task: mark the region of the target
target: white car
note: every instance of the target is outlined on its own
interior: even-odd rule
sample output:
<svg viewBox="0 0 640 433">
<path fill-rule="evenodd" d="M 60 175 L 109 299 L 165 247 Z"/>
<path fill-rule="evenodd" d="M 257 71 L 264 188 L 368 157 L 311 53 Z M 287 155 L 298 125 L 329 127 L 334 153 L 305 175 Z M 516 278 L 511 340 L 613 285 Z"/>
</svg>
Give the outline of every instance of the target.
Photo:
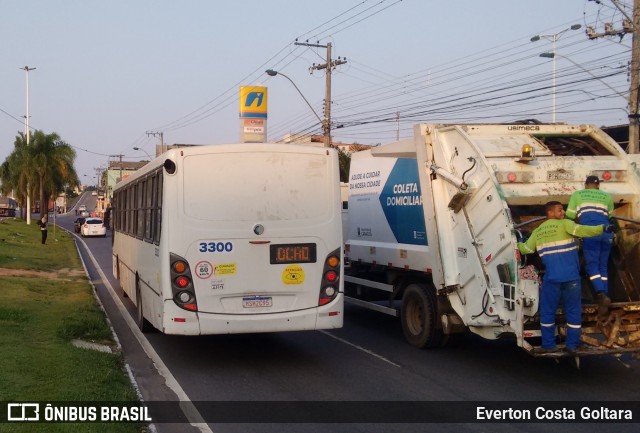
<svg viewBox="0 0 640 433">
<path fill-rule="evenodd" d="M 93 236 L 97 236 L 106 237 L 106 232 L 107 230 L 102 219 L 93 217 L 88 217 L 85 221 L 81 228 L 81 235 L 84 237 Z"/>
</svg>

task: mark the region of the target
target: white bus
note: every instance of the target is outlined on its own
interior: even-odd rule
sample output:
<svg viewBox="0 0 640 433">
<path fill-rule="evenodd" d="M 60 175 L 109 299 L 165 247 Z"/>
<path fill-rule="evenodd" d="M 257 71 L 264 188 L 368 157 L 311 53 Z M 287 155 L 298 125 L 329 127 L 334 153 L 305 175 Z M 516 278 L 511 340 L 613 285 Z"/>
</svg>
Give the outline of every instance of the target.
<svg viewBox="0 0 640 433">
<path fill-rule="evenodd" d="M 334 149 L 274 144 L 233 144 L 184 147 L 171 149 L 116 185 L 113 196 L 113 272 L 124 291 L 136 305 L 138 325 L 143 332 L 155 328 L 167 334 L 195 335 L 329 329 L 343 327 L 343 261 L 338 159 Z"/>
</svg>

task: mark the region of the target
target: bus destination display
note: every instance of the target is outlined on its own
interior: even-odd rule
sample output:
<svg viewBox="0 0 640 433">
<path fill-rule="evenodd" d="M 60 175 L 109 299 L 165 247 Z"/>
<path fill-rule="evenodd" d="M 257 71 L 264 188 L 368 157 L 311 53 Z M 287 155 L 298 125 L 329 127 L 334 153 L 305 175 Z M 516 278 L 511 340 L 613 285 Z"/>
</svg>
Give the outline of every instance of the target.
<svg viewBox="0 0 640 433">
<path fill-rule="evenodd" d="M 270 245 L 270 264 L 276 264 L 308 263 L 316 263 L 316 243 L 303 243 L 301 244 L 278 244 Z"/>
</svg>

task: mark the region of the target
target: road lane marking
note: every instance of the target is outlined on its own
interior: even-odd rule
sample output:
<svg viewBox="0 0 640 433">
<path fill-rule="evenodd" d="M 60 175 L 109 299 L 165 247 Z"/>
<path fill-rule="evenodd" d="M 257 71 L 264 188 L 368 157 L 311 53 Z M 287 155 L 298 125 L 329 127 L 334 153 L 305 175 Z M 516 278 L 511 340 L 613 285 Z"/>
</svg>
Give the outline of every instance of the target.
<svg viewBox="0 0 640 433">
<path fill-rule="evenodd" d="M 164 378 L 167 386 L 176 394 L 180 401 L 179 405 L 190 424 L 198 429 L 203 433 L 213 433 L 187 395 L 153 347 L 140 330 L 103 272 L 97 261 L 83 239 L 77 238 L 78 241 L 82 243 L 87 253 L 120 313 L 143 349 L 147 355 L 152 361 L 160 375 Z"/>
<path fill-rule="evenodd" d="M 394 366 L 398 368 L 402 368 L 401 365 L 395 363 L 387 358 L 361 346 L 357 345 L 346 340 L 336 336 L 327 331 L 321 330 L 317 332 L 319 332 L 341 342 L 356 349 L 366 353 L 384 362 Z"/>
</svg>

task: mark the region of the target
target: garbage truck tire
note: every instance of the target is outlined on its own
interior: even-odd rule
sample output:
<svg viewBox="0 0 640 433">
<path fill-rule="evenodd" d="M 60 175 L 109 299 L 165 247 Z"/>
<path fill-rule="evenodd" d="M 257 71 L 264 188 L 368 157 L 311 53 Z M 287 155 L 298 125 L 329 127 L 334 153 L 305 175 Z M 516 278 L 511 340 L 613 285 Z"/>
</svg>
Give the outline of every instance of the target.
<svg viewBox="0 0 640 433">
<path fill-rule="evenodd" d="M 438 316 L 437 301 L 435 291 L 432 287 L 414 283 L 408 285 L 405 289 L 402 301 L 401 319 L 404 336 L 408 343 L 419 348 L 430 348 L 442 346 L 445 341 L 443 330 L 437 326 Z"/>
</svg>

